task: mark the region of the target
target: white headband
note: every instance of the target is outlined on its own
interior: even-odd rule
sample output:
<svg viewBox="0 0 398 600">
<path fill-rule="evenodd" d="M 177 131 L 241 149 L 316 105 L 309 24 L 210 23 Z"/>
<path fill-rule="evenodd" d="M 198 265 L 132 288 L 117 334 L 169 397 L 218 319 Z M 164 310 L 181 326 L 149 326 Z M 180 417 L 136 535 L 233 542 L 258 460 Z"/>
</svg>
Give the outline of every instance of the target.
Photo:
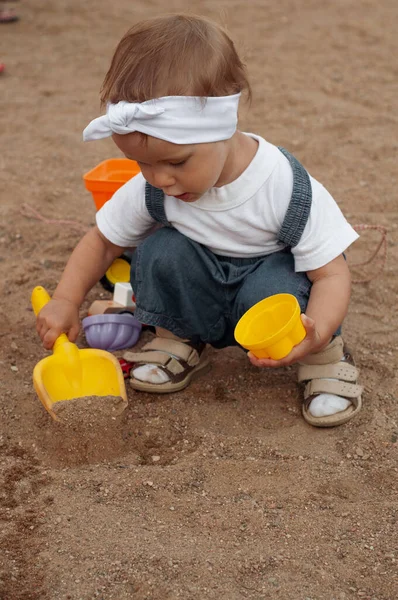
<svg viewBox="0 0 398 600">
<path fill-rule="evenodd" d="M 176 144 L 193 144 L 214 142 L 231 138 L 236 130 L 237 124 L 237 116 L 240 93 L 231 96 L 202 98 L 189 96 L 168 96 L 139 103 L 132 103 L 121 101 L 115 104 L 108 104 L 106 115 L 97 118 L 90 122 L 83 132 L 83 141 L 89 141 L 96 140 L 108 137 L 115 133 L 123 135 L 137 131 Z"/>
</svg>

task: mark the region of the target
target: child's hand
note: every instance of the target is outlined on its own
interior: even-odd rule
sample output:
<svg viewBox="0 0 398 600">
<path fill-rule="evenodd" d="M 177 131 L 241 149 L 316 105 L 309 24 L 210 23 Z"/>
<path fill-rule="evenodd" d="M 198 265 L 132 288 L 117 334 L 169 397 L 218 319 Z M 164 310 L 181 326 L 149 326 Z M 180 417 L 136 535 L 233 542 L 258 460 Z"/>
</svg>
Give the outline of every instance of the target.
<svg viewBox="0 0 398 600">
<path fill-rule="evenodd" d="M 290 353 L 285 358 L 278 360 L 269 359 L 265 358 L 261 359 L 256 358 L 250 351 L 248 354 L 248 358 L 253 365 L 259 367 L 281 367 L 293 364 L 301 360 L 309 354 L 319 351 L 321 344 L 320 337 L 316 329 L 314 320 L 302 313 L 301 318 L 302 322 L 306 331 L 306 337 L 301 343 L 294 347 Z"/>
<path fill-rule="evenodd" d="M 70 341 L 74 342 L 78 335 L 80 326 L 79 317 L 79 309 L 75 304 L 67 300 L 52 298 L 43 308 L 37 316 L 36 329 L 46 349 L 51 349 L 58 336 L 62 333 L 66 333 Z"/>
</svg>

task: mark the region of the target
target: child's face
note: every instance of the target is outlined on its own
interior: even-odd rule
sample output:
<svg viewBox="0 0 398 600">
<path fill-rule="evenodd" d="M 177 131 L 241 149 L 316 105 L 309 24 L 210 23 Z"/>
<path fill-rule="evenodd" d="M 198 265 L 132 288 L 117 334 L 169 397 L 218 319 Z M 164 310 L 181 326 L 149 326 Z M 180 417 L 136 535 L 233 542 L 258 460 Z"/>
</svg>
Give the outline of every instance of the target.
<svg viewBox="0 0 398 600">
<path fill-rule="evenodd" d="M 113 134 L 113 140 L 127 158 L 137 161 L 144 177 L 150 184 L 163 190 L 166 195 L 175 197 L 185 202 L 193 202 L 197 200 L 212 187 L 220 187 L 228 182 L 228 158 L 231 145 L 229 140 L 204 144 L 178 145 L 149 136 L 145 136 L 135 133 L 125 135 Z"/>
</svg>

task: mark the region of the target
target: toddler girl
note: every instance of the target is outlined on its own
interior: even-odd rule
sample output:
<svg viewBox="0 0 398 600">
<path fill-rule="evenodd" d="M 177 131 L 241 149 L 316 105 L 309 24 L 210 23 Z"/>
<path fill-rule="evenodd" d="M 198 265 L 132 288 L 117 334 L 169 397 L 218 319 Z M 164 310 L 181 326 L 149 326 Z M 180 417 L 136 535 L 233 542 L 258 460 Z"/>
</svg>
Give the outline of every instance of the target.
<svg viewBox="0 0 398 600">
<path fill-rule="evenodd" d="M 278 367 L 298 363 L 298 381 L 305 383 L 303 417 L 316 427 L 343 424 L 361 409 L 361 387 L 356 384 L 358 371 L 340 336 L 340 326 L 346 314 L 350 297 L 350 274 L 343 253 L 358 236 L 345 219 L 331 195 L 284 148 L 278 148 L 257 135 L 237 130 L 238 105 L 242 94 L 251 95 L 245 69 L 230 38 L 220 26 L 201 17 L 178 15 L 158 17 L 135 25 L 120 41 L 102 87 L 102 102 L 107 114 L 93 120 L 84 131 L 84 140 L 96 140 L 110 136 L 124 155 L 138 162 L 142 172 L 123 185 L 97 214 L 96 226 L 88 232 L 73 251 L 50 303 L 38 314 L 37 327 L 45 347 L 49 349 L 62 331 L 74 342 L 79 331 L 79 308 L 86 294 L 125 249 L 135 247 L 131 275 L 137 305 L 136 318 L 156 328 L 156 337 L 139 351 L 125 356 L 136 363 L 130 379 L 135 390 L 162 393 L 180 390 L 209 369 L 205 345 L 221 348 L 236 344 L 233 329 L 243 313 L 260 300 L 276 293 L 292 293 L 300 302 L 306 337 L 284 360 L 258 359 L 248 353 L 251 364 L 260 367 Z"/>
</svg>

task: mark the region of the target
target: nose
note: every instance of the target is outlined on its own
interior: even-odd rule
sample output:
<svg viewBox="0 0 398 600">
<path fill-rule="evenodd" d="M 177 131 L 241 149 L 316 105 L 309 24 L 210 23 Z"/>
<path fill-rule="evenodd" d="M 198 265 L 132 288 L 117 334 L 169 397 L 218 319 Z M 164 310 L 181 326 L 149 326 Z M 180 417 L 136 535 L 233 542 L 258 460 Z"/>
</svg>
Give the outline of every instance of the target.
<svg viewBox="0 0 398 600">
<path fill-rule="evenodd" d="M 154 186 L 162 189 L 170 187 L 174 185 L 175 179 L 173 175 L 168 169 L 162 168 L 156 167 L 158 168 L 153 169 L 151 174 L 151 178 Z"/>
</svg>

